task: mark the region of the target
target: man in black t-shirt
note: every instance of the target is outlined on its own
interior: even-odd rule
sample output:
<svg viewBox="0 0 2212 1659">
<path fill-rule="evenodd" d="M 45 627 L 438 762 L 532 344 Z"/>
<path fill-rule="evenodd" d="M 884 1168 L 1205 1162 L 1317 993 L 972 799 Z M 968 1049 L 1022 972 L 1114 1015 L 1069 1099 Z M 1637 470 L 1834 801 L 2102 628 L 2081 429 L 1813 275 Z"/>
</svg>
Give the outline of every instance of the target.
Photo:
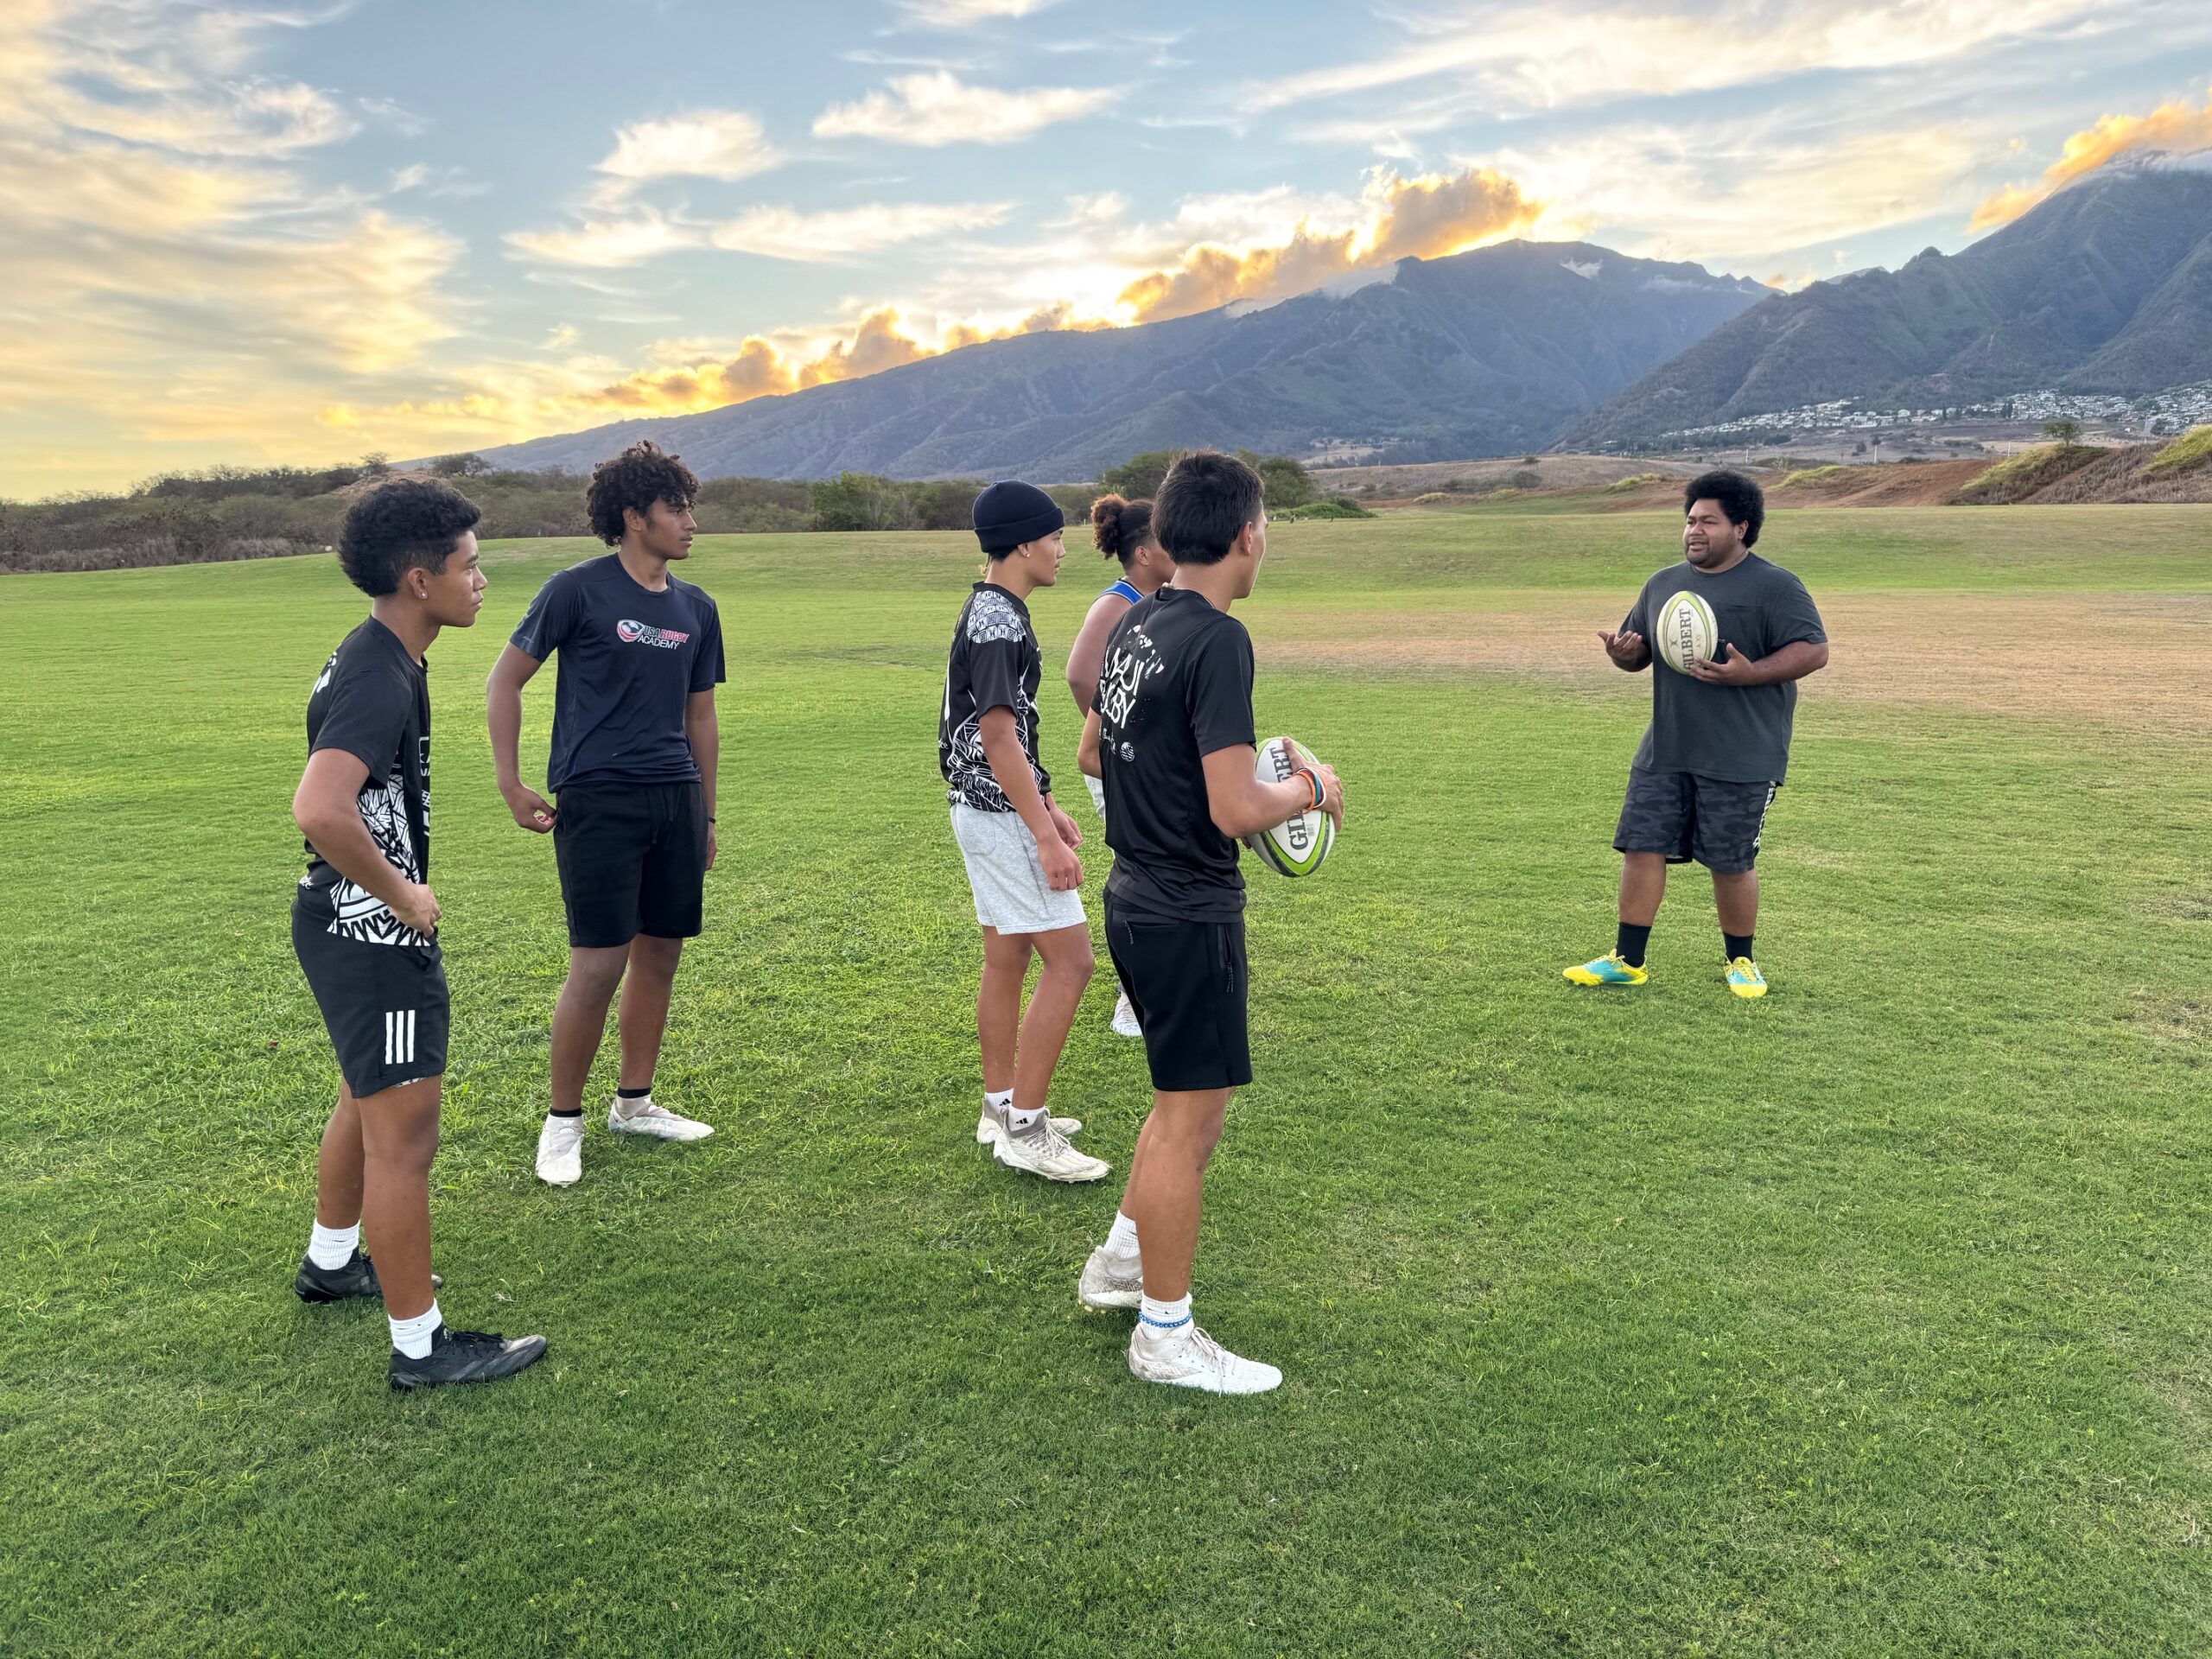
<svg viewBox="0 0 2212 1659">
<path fill-rule="evenodd" d="M 499 1378 L 542 1357 L 545 1340 L 445 1329 L 430 1269 L 428 1176 L 436 1146 L 450 1006 L 437 935 L 439 906 L 429 887 L 429 780 L 430 715 L 425 652 L 444 626 L 472 626 L 485 588 L 474 532 L 478 510 L 444 483 L 394 480 L 359 499 L 347 512 L 339 552 L 346 575 L 372 598 L 371 613 L 334 651 L 310 690 L 306 718 L 309 757 L 292 806 L 306 842 L 308 871 L 295 890 L 290 925 L 296 954 L 325 1021 L 342 1074 L 338 1103 L 321 1137 L 315 1226 L 294 1288 L 309 1304 L 381 1295 L 391 1332 L 391 1384 L 402 1389 Z M 380 1270 L 359 1247 L 364 1220 L 377 1247 Z"/>
<path fill-rule="evenodd" d="M 1229 608 L 1252 591 L 1265 550 L 1265 517 L 1258 474 L 1236 458 L 1202 451 L 1178 460 L 1155 496 L 1154 523 L 1160 543 L 1175 562 L 1173 582 L 1132 607 L 1109 638 L 1085 748 L 1096 745 L 1106 799 L 1107 839 L 1116 857 L 1105 891 L 1105 931 L 1112 962 L 1138 1015 L 1155 1095 L 1111 1233 L 1084 1265 L 1078 1294 L 1085 1306 L 1139 1309 L 1128 1356 L 1131 1372 L 1142 1379 L 1217 1393 L 1262 1393 L 1281 1383 L 1280 1370 L 1226 1351 L 1192 1323 L 1190 1293 L 1204 1175 L 1236 1088 L 1251 1081 L 1239 839 L 1319 805 L 1341 823 L 1342 790 L 1330 768 L 1302 769 L 1281 784 L 1258 781 L 1251 693 L 1255 664 L 1249 635 Z"/>
<path fill-rule="evenodd" d="M 713 1128 L 656 1103 L 651 1090 L 683 941 L 702 931 L 704 874 L 713 866 L 718 734 L 714 687 L 726 677 L 718 610 L 704 591 L 668 572 L 690 552 L 697 480 L 677 459 L 645 441 L 594 468 L 587 503 L 593 531 L 617 552 L 556 574 L 541 588 L 494 668 L 487 687 L 487 715 L 499 787 L 518 825 L 553 836 L 570 943 L 569 968 L 551 1022 L 550 1108 L 541 1129 L 536 1173 L 550 1185 L 569 1185 L 580 1179 L 583 1090 L 603 1036 L 608 1007 L 627 973 L 619 1017 L 620 1058 L 609 1131 L 682 1142 L 706 1138 Z M 558 809 L 520 781 L 518 757 L 523 686 L 556 652 L 560 658 L 547 779 Z"/>
<path fill-rule="evenodd" d="M 1605 956 L 1563 970 L 1569 982 L 1588 988 L 1647 983 L 1646 946 L 1665 890 L 1667 865 L 1696 860 L 1710 870 L 1724 944 L 1724 981 L 1739 998 L 1761 998 L 1768 988 L 1752 955 L 1759 893 L 1755 866 L 1769 807 L 1786 776 L 1797 681 L 1827 664 L 1829 647 L 1819 613 L 1797 576 L 1752 553 L 1765 517 L 1763 491 L 1744 474 L 1722 469 L 1691 480 L 1685 492 L 1684 560 L 1649 578 L 1618 631 L 1599 631 L 1611 662 L 1631 673 L 1653 665 L 1649 639 L 1657 614 L 1675 594 L 1688 590 L 1709 605 L 1719 630 L 1715 660 L 1695 662 L 1689 675 L 1655 667 L 1652 720 L 1636 753 L 1613 844 L 1624 856 L 1616 946 Z"/>
</svg>

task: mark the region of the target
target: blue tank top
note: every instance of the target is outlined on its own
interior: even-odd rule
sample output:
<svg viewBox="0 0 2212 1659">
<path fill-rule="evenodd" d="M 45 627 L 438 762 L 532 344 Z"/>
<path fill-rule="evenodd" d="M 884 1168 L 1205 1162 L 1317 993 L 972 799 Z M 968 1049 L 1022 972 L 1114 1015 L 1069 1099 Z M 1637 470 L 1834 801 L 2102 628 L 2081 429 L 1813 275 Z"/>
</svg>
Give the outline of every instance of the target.
<svg viewBox="0 0 2212 1659">
<path fill-rule="evenodd" d="M 1101 594 L 1101 598 L 1109 594 L 1119 594 L 1128 603 L 1134 605 L 1145 596 L 1124 578 L 1116 581 Z"/>
</svg>

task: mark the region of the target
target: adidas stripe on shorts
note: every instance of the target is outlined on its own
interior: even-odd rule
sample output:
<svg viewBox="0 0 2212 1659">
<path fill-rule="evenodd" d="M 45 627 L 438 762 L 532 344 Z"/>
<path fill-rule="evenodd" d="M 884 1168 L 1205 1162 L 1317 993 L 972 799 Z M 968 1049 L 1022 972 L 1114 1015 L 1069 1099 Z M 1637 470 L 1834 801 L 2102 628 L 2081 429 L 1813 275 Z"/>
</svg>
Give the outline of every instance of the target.
<svg viewBox="0 0 2212 1659">
<path fill-rule="evenodd" d="M 347 1088 L 358 1099 L 403 1084 L 442 1075 L 445 1068 L 450 1020 L 449 995 L 440 947 L 365 942 L 331 934 L 327 918 L 295 908 L 291 922 L 295 950 L 321 1014 Z"/>
</svg>

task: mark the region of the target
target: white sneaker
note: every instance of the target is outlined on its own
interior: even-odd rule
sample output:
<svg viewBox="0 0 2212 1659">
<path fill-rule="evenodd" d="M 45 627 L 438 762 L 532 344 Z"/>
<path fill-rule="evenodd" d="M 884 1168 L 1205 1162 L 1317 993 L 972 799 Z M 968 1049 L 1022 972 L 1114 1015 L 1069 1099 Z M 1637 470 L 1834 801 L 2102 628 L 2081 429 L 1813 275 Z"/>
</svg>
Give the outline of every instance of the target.
<svg viewBox="0 0 2212 1659">
<path fill-rule="evenodd" d="M 536 1155 L 536 1173 L 540 1179 L 556 1187 L 575 1185 L 581 1178 L 581 1145 L 583 1131 L 582 1116 L 560 1117 L 548 1115 L 543 1122 Z"/>
<path fill-rule="evenodd" d="M 988 1146 L 995 1144 L 1000 1129 L 987 1104 L 980 1113 L 976 1133 L 976 1140 L 979 1145 Z M 1048 1120 L 1054 1131 L 1064 1137 L 1071 1136 L 1083 1129 L 1082 1120 L 1074 1117 L 1052 1116 Z"/>
<path fill-rule="evenodd" d="M 988 1108 L 986 1114 L 995 1120 L 990 1146 L 995 1161 L 1007 1167 L 1024 1170 L 1055 1181 L 1080 1184 L 1098 1180 L 1111 1172 L 1109 1164 L 1075 1149 L 1047 1117 L 1040 1115 L 1026 1130 L 1016 1131 L 1009 1126 L 1010 1108 Z"/>
<path fill-rule="evenodd" d="M 609 1109 L 608 1128 L 613 1133 L 644 1135 L 671 1141 L 694 1141 L 711 1136 L 715 1132 L 710 1125 L 677 1115 L 659 1106 L 648 1096 L 638 1100 L 626 1102 L 618 1097 Z"/>
<path fill-rule="evenodd" d="M 1124 1037 L 1135 1038 L 1142 1036 L 1141 1026 L 1125 991 L 1118 995 L 1111 1022 L 1111 1030 L 1115 1034 Z"/>
<path fill-rule="evenodd" d="M 1127 1358 L 1131 1373 L 1141 1380 L 1223 1395 L 1248 1395 L 1271 1391 L 1281 1384 L 1283 1374 L 1275 1367 L 1236 1356 L 1222 1347 L 1192 1322 L 1160 1337 L 1150 1336 L 1141 1324 L 1133 1332 Z"/>
<path fill-rule="evenodd" d="M 1092 1250 L 1079 1276 L 1078 1298 L 1084 1306 L 1101 1310 L 1136 1308 L 1142 1303 L 1143 1285 L 1141 1257 L 1135 1254 L 1123 1257 L 1113 1255 L 1104 1244 Z"/>
</svg>

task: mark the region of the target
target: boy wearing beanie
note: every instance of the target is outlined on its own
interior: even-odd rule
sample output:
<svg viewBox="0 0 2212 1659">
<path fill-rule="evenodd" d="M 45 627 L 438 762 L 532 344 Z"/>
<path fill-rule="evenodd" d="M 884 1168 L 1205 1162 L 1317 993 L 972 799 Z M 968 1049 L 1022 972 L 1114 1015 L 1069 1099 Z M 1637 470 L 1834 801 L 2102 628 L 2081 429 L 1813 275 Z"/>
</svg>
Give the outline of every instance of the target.
<svg viewBox="0 0 2212 1659">
<path fill-rule="evenodd" d="M 1042 657 L 1026 604 L 1032 591 L 1054 584 L 1063 554 L 1063 511 L 1042 490 L 1026 483 L 1003 480 L 986 487 L 974 503 L 973 524 L 989 566 L 963 605 L 950 646 L 940 718 L 939 749 L 953 830 L 965 862 L 983 940 L 983 966 L 976 1009 L 985 1093 L 976 1135 L 1000 1164 L 1063 1182 L 1094 1182 L 1111 1166 L 1076 1149 L 1068 1140 L 1080 1122 L 1047 1116 L 1046 1103 L 1052 1074 L 1096 961 L 1078 891 L 1080 830 L 1052 799 L 1051 777 L 1039 760 L 1037 699 Z M 1033 952 L 1044 964 L 1025 1014 L 1020 996 Z"/>
</svg>

